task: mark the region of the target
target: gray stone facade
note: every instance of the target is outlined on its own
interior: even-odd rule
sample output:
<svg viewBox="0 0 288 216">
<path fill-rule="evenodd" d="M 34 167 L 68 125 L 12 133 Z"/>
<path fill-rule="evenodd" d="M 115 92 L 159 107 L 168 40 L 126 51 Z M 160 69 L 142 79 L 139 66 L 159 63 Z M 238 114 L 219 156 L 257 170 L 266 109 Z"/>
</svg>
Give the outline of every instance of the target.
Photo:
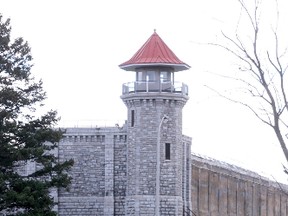
<svg viewBox="0 0 288 216">
<path fill-rule="evenodd" d="M 149 138 L 149 133 L 144 131 L 142 137 L 138 135 L 137 139 L 141 140 L 143 146 L 137 147 L 131 143 L 131 136 L 136 139 L 136 133 L 133 137 L 133 131 L 129 133 L 128 125 L 122 127 L 98 128 L 67 128 L 65 135 L 59 144 L 59 159 L 64 160 L 70 158 L 74 158 L 75 164 L 70 173 L 73 179 L 68 191 L 64 190 L 59 191 L 58 196 L 59 203 L 58 208 L 59 215 L 155 215 L 155 180 L 156 172 L 155 149 L 156 145 L 146 144 L 145 140 L 152 140 L 152 143 L 156 143 L 154 139 L 156 130 Z M 190 186 L 191 166 L 190 148 L 191 144 L 191 138 L 182 135 L 179 138 L 181 147 L 172 147 L 171 152 L 176 151 L 175 155 L 171 154 L 171 161 L 165 161 L 163 151 L 161 154 L 161 182 L 160 186 L 161 202 L 161 215 L 181 215 L 175 211 L 179 211 L 182 215 L 183 205 L 191 206 L 191 190 Z M 163 137 L 163 142 L 168 139 L 171 139 L 168 134 Z M 163 130 L 169 130 L 167 125 L 167 129 L 163 125 Z M 147 122 L 152 119 L 146 119 Z"/>
<path fill-rule="evenodd" d="M 60 143 L 59 153 L 61 161 L 66 157 L 73 157 L 75 159 L 75 165 L 70 173 L 74 179 L 69 191 L 62 191 L 52 190 L 51 193 L 55 198 L 55 202 L 59 201 L 59 209 L 57 205 L 55 209 L 60 215 L 136 215 L 134 209 L 127 207 L 136 202 L 127 199 L 127 132 L 125 128 L 73 128 L 67 129 L 65 137 Z M 288 186 L 274 182 L 254 172 L 229 164 L 206 157 L 194 154 L 190 155 L 190 147 L 191 138 L 182 135 L 183 146 L 186 147 L 183 151 L 182 190 L 182 203 L 187 207 L 184 211 L 184 215 L 210 216 L 229 216 L 233 215 L 258 216 L 288 216 Z M 172 213 L 173 206 L 169 212 L 170 204 L 174 201 L 167 196 L 163 196 L 165 201 L 160 204 L 166 208 L 161 215 L 180 215 Z M 28 163 L 19 168 L 19 172 L 24 175 L 36 169 L 35 163 Z M 105 152 L 101 149 L 101 144 L 107 144 L 106 137 L 113 137 L 111 144 L 115 146 L 113 153 L 109 152 L 109 143 Z M 102 159 L 98 159 L 92 156 L 87 156 L 87 152 L 94 148 L 99 150 L 92 151 L 93 155 L 96 151 L 102 152 Z M 105 154 L 109 154 L 106 167 L 101 161 L 105 156 Z M 147 212 L 143 212 L 137 215 L 152 215 Z M 112 157 L 113 163 L 107 163 Z M 111 185 L 113 188 L 112 194 L 108 192 L 111 191 Z M 152 208 L 149 204 L 147 209 Z M 153 196 L 149 197 L 154 200 Z M 80 140 L 82 141 L 80 148 Z"/>
<path fill-rule="evenodd" d="M 115 128 L 67 128 L 64 139 L 59 144 L 59 159 L 64 160 L 68 158 L 73 158 L 75 163 L 70 173 L 73 179 L 70 187 L 68 191 L 64 190 L 60 191 L 58 196 L 59 202 L 59 215 L 123 215 L 124 209 L 124 199 L 126 191 L 126 145 L 127 137 L 125 129 Z"/>
<path fill-rule="evenodd" d="M 190 206 L 190 198 L 189 187 L 183 183 L 190 180 L 190 166 L 191 165 L 186 162 L 190 160 L 190 152 L 191 140 L 187 137 L 183 138 L 182 131 L 182 109 L 189 97 L 181 94 L 166 94 L 161 93 L 157 94 L 144 93 L 140 94 L 123 95 L 122 99 L 126 105 L 128 110 L 127 134 L 127 144 L 128 148 L 127 155 L 127 194 L 126 198 L 127 208 L 136 215 L 155 215 L 155 209 L 159 208 L 158 214 L 165 215 L 183 215 L 183 207 Z M 171 153 L 169 160 L 166 158 L 165 145 L 169 145 Z M 162 116 L 167 116 L 166 122 L 161 122 Z M 157 147 L 158 143 L 160 152 L 157 158 Z M 160 165 L 160 170 L 157 171 L 157 160 Z M 159 176 L 157 180 L 157 172 Z"/>
<path fill-rule="evenodd" d="M 71 128 L 66 130 L 65 137 L 59 144 L 59 160 L 74 158 L 75 164 L 70 173 L 73 178 L 70 191 L 59 191 L 58 201 L 59 215 L 109 215 L 183 215 L 183 210 L 191 208 L 191 138 L 182 135 L 182 110 L 188 99 L 188 86 L 180 82 L 175 82 L 175 72 L 189 69 L 191 67 L 180 60 L 155 32 L 131 59 L 119 65 L 121 69 L 135 73 L 135 82 L 123 84 L 121 98 L 127 108 L 127 122 L 123 127 L 86 129 L 82 128 Z"/>
</svg>

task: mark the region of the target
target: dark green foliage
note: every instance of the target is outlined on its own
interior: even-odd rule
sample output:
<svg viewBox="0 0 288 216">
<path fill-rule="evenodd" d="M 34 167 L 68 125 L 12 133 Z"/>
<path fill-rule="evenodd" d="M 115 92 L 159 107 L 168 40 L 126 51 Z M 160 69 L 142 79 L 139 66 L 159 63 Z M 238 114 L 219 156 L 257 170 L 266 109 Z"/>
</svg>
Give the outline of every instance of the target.
<svg viewBox="0 0 288 216">
<path fill-rule="evenodd" d="M 56 111 L 51 111 L 40 117 L 34 117 L 37 106 L 40 106 L 45 97 L 41 81 L 36 81 L 32 76 L 30 71 L 32 67 L 32 58 L 29 45 L 21 37 L 11 41 L 10 34 L 11 28 L 9 19 L 4 21 L 0 14 L 0 214 L 29 216 L 32 215 L 57 215 L 51 210 L 54 204 L 53 199 L 48 195 L 51 188 L 67 187 L 71 180 L 66 173 L 73 164 L 72 160 L 59 163 L 57 158 L 52 153 L 62 136 L 63 131 L 54 129 L 58 120 Z M 37 171 L 28 175 L 21 174 L 20 169 L 29 162 L 36 162 L 37 166 Z"/>
</svg>

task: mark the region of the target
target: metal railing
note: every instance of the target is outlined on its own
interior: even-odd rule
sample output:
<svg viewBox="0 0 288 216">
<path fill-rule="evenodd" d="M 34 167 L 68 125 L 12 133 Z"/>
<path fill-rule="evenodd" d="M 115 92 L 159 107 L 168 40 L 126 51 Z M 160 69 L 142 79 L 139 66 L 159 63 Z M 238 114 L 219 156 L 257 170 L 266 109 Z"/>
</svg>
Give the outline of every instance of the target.
<svg viewBox="0 0 288 216">
<path fill-rule="evenodd" d="M 135 81 L 137 82 L 132 82 L 126 83 L 122 85 L 122 94 L 124 95 L 134 93 L 142 93 L 159 92 L 176 93 L 184 95 L 188 95 L 188 86 L 185 84 L 181 82 L 173 82 L 175 83 L 169 82 L 160 82 L 142 81 Z"/>
</svg>

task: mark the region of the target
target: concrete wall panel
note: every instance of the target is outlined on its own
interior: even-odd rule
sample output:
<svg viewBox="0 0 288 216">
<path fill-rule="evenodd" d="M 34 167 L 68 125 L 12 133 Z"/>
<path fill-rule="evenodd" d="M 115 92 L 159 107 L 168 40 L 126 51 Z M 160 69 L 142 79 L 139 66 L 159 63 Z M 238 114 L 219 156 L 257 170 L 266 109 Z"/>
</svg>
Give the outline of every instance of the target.
<svg viewBox="0 0 288 216">
<path fill-rule="evenodd" d="M 192 155 L 192 201 L 193 211 L 196 215 L 203 216 L 269 216 L 288 216 L 287 199 L 287 185 L 281 185 L 255 173 L 235 166 L 208 158 Z"/>
</svg>

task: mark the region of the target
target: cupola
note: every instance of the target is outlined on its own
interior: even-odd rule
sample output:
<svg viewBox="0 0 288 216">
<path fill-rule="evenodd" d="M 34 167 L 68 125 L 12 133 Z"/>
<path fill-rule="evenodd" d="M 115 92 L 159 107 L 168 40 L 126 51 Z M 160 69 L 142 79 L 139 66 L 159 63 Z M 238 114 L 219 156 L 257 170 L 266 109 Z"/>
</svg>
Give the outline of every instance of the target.
<svg viewBox="0 0 288 216">
<path fill-rule="evenodd" d="M 190 66 L 179 59 L 173 52 L 165 43 L 156 32 L 156 29 L 152 35 L 144 44 L 133 56 L 131 59 L 119 65 L 120 68 L 127 71 L 134 71 L 138 68 L 144 67 L 159 66 L 172 68 L 174 72 L 190 69 Z"/>
<path fill-rule="evenodd" d="M 150 37 L 139 50 L 135 53 L 131 59 L 119 65 L 120 68 L 127 71 L 131 71 L 136 72 L 136 82 L 131 83 L 127 83 L 123 85 L 123 96 L 129 93 L 152 92 L 159 92 L 182 93 L 188 96 L 188 87 L 182 83 L 174 83 L 174 72 L 177 72 L 189 69 L 191 67 L 179 59 L 154 30 L 154 33 Z"/>
</svg>

